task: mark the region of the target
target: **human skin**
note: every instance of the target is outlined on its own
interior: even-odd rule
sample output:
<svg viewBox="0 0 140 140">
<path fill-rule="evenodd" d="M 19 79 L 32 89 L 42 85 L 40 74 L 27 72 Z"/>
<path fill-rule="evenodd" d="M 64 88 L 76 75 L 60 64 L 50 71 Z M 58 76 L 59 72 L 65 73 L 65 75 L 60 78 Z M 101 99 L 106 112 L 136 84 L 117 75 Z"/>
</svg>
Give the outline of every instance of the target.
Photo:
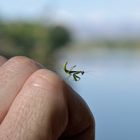
<svg viewBox="0 0 140 140">
<path fill-rule="evenodd" d="M 21 56 L 17 56 L 8 60 L 4 57 L 0 57 L 0 140 L 95 140 L 95 122 L 92 114 L 88 107 L 82 98 L 56 74 L 50 70 L 46 69 L 41 65 L 33 60 L 26 57 Z"/>
</svg>

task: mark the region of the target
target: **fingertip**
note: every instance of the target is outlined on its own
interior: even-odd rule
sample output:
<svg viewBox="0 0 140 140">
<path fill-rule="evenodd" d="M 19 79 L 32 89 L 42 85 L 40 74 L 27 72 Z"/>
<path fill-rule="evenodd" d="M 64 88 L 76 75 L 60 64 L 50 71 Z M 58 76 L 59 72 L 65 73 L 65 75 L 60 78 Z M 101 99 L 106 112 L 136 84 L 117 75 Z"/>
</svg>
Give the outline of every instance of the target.
<svg viewBox="0 0 140 140">
<path fill-rule="evenodd" d="M 34 86 L 41 87 L 39 88 L 44 88 L 48 90 L 48 88 L 54 91 L 57 90 L 62 91 L 63 85 L 64 84 L 62 79 L 56 74 L 53 72 L 47 69 L 40 69 L 38 70 L 32 74 L 28 81 L 29 86 L 30 85 L 32 84 Z"/>
</svg>

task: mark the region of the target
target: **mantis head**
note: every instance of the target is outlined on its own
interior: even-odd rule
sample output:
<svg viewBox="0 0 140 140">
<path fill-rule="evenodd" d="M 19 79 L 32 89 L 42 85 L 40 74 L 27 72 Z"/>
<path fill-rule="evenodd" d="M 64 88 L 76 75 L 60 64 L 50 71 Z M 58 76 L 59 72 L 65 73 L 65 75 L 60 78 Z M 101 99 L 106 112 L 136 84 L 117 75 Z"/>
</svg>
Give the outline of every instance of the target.
<svg viewBox="0 0 140 140">
<path fill-rule="evenodd" d="M 85 72 L 83 71 L 81 71 L 82 76 Z"/>
</svg>

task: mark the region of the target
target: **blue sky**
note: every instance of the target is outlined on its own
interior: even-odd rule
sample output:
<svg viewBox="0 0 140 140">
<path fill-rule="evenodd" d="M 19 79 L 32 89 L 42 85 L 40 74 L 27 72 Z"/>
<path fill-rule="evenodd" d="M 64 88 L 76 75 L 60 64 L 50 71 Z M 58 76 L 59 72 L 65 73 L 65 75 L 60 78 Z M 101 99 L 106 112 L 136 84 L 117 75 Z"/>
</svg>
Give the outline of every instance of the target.
<svg viewBox="0 0 140 140">
<path fill-rule="evenodd" d="M 90 19 L 94 21 L 95 20 L 112 20 L 116 19 L 133 18 L 140 18 L 140 0 L 1 0 L 0 3 L 0 12 L 3 17 L 10 18 L 33 18 L 43 14 L 43 12 L 47 12 L 46 7 L 50 7 L 49 8 L 53 14 L 57 16 L 57 18 L 66 18 L 71 20 L 80 19 Z"/>
</svg>

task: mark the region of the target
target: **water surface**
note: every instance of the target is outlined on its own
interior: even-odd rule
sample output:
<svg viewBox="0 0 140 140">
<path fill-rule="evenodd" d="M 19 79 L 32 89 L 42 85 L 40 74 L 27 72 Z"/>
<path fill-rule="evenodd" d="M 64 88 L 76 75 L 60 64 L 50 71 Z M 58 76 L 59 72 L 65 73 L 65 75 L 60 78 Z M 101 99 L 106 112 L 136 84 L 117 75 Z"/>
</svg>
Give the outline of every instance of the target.
<svg viewBox="0 0 140 140">
<path fill-rule="evenodd" d="M 75 90 L 84 98 L 91 109 L 95 117 L 96 123 L 96 140 L 140 140 L 140 57 L 132 56 L 131 52 L 126 54 L 119 54 L 121 53 L 115 54 L 106 55 L 105 57 L 94 58 L 96 57 L 86 56 L 85 58 L 81 57 L 82 58 L 77 59 L 73 57 L 73 63 L 80 64 L 80 66 L 90 70 L 93 69 L 93 72 L 85 74 L 80 81 L 75 83 L 73 80 L 71 83 Z"/>
</svg>

